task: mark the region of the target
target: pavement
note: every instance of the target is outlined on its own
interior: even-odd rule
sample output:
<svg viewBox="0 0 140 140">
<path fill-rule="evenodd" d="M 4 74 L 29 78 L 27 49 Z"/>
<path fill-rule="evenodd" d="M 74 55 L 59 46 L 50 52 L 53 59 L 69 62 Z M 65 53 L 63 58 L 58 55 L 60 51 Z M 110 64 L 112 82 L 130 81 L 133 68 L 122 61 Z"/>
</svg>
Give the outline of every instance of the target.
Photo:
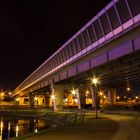
<svg viewBox="0 0 140 140">
<path fill-rule="evenodd" d="M 95 119 L 95 113 L 86 113 L 85 119 L 83 123 L 78 123 L 74 125 L 65 127 L 59 128 L 52 130 L 46 131 L 45 133 L 26 138 L 23 140 L 140 140 L 140 118 L 135 116 L 118 115 L 104 114 L 99 114 L 99 118 L 97 119 Z"/>
</svg>

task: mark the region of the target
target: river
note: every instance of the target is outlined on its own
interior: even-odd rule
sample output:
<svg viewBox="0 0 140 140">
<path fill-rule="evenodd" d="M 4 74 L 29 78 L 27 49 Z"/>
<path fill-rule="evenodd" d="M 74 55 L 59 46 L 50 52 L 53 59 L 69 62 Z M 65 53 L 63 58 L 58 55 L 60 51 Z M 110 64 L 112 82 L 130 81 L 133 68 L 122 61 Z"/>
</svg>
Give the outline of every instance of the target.
<svg viewBox="0 0 140 140">
<path fill-rule="evenodd" d="M 10 115 L 8 116 L 0 116 L 0 140 L 1 140 L 5 139 L 10 140 L 11 137 L 17 137 L 22 136 L 26 134 L 33 133 L 37 133 L 42 130 L 49 128 L 49 124 L 45 121 L 40 119 L 34 118 L 29 117 L 31 118 L 24 117 L 14 116 L 11 117 Z"/>
</svg>

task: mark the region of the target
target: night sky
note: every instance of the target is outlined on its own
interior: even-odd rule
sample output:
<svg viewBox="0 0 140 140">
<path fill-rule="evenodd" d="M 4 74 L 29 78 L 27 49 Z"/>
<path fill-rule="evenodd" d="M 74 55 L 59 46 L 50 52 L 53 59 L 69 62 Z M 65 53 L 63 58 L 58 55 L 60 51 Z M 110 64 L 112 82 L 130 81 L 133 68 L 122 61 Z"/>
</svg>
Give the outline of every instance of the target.
<svg viewBox="0 0 140 140">
<path fill-rule="evenodd" d="M 50 0 L 46 1 L 48 2 L 43 1 L 25 0 L 4 0 L 0 2 L 0 89 L 5 90 L 13 90 L 17 86 L 38 67 L 54 52 L 62 45 L 83 26 L 94 16 L 112 0 Z"/>
</svg>

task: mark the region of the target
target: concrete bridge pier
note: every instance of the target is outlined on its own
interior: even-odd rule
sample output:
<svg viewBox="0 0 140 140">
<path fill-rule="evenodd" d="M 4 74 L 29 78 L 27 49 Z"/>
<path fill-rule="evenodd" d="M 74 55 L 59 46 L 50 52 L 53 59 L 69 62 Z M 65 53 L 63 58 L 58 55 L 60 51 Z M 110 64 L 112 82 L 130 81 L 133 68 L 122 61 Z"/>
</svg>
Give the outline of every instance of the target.
<svg viewBox="0 0 140 140">
<path fill-rule="evenodd" d="M 63 107 L 63 102 L 64 92 L 64 88 L 62 87 L 65 87 L 61 84 L 55 84 L 57 85 L 52 84 L 51 87 L 52 93 L 52 97 L 54 110 L 55 112 L 60 111 L 62 111 Z"/>
<path fill-rule="evenodd" d="M 79 89 L 76 89 L 77 99 L 78 109 L 82 109 L 81 108 L 80 95 L 80 93 Z"/>
<path fill-rule="evenodd" d="M 18 99 L 18 104 L 21 105 L 27 105 L 28 103 L 28 97 L 26 96 L 24 97 L 20 97 L 16 98 Z"/>
<path fill-rule="evenodd" d="M 24 105 L 24 97 L 19 97 L 18 99 L 19 101 L 18 100 L 18 105 Z"/>
<path fill-rule="evenodd" d="M 51 87 L 51 91 L 52 95 L 51 95 L 53 107 L 55 112 L 57 112 L 56 101 L 56 97 L 55 93 L 54 84 L 52 84 Z"/>
<path fill-rule="evenodd" d="M 86 99 L 84 91 L 84 88 L 82 88 L 77 85 L 73 85 L 72 88 L 71 92 L 72 91 L 75 91 L 75 95 L 72 96 L 75 96 L 77 101 L 78 109 L 83 109 L 81 108 L 85 107 L 86 103 Z"/>
<path fill-rule="evenodd" d="M 43 93 L 42 93 L 38 95 L 37 95 L 35 99 L 36 105 L 40 106 L 44 106 L 45 104 L 45 97 Z"/>
<path fill-rule="evenodd" d="M 84 108 L 86 104 L 86 99 L 85 92 L 83 88 L 80 88 L 79 91 L 79 95 L 80 99 L 79 97 L 80 102 L 81 106 L 80 104 L 81 108 L 80 109 Z"/>
<path fill-rule="evenodd" d="M 78 109 L 81 109 L 81 105 L 80 96 L 80 91 L 77 85 L 73 84 L 75 85 L 72 85 L 71 89 L 71 93 L 73 100 L 72 98 L 73 102 L 73 106 L 76 106 L 74 105 L 78 106 Z"/>
<path fill-rule="evenodd" d="M 34 99 L 35 95 L 31 93 L 29 93 L 29 105 L 30 109 L 34 109 Z"/>
<path fill-rule="evenodd" d="M 117 104 L 116 103 L 116 89 L 114 88 L 108 88 L 108 99 L 109 105 Z"/>
<path fill-rule="evenodd" d="M 92 108 L 95 108 L 96 106 L 96 102 L 95 104 L 96 100 L 95 97 L 96 99 L 95 92 L 95 91 L 92 85 L 90 85 L 90 89 L 92 100 Z"/>
<path fill-rule="evenodd" d="M 50 97 L 49 92 L 45 92 L 44 94 L 45 102 L 46 107 L 49 107 L 50 101 Z"/>
</svg>

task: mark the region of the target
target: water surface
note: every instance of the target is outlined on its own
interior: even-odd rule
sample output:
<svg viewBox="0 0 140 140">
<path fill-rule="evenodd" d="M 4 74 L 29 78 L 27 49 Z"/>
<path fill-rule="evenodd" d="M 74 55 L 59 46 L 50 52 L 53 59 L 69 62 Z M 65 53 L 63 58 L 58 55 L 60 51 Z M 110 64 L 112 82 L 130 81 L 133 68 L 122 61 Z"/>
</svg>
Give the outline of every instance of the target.
<svg viewBox="0 0 140 140">
<path fill-rule="evenodd" d="M 15 116 L 9 117 L 11 116 L 0 116 L 0 140 L 1 140 L 5 139 L 10 140 L 10 137 L 17 137 L 22 136 L 29 133 L 37 133 L 42 130 L 49 128 L 49 124 L 45 121 L 41 119 L 37 118 L 32 118 Z"/>
</svg>

